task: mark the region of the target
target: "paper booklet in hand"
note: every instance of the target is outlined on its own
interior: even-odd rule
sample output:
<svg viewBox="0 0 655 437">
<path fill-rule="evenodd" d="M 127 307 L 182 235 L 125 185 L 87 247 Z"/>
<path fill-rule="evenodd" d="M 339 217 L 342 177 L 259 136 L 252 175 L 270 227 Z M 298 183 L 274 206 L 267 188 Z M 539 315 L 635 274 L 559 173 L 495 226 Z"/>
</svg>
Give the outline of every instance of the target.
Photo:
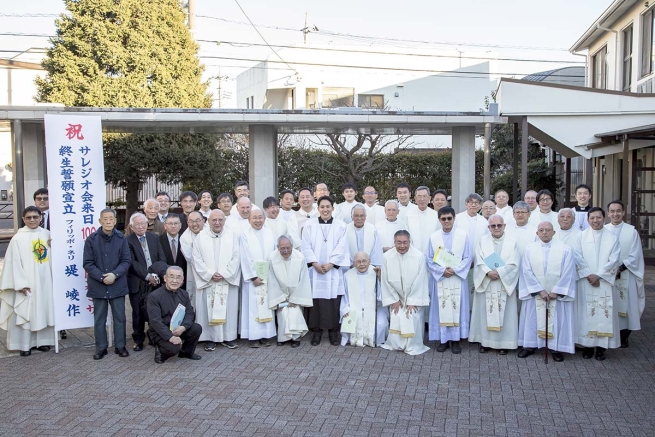
<svg viewBox="0 0 655 437">
<path fill-rule="evenodd" d="M 462 258 L 457 256 L 450 252 L 443 246 L 439 246 L 434 254 L 433 261 L 439 265 L 445 268 L 449 267 L 453 268 L 458 266 L 461 262 Z"/>
<path fill-rule="evenodd" d="M 339 330 L 343 333 L 349 333 L 353 334 L 355 333 L 357 314 L 351 310 L 348 315 L 343 317 L 341 324 L 341 329 Z"/>
<path fill-rule="evenodd" d="M 178 305 L 172 316 L 170 324 L 170 328 L 171 332 L 176 328 L 181 325 L 182 322 L 185 316 L 186 309 L 182 304 L 178 304 Z"/>
<path fill-rule="evenodd" d="M 506 265 L 505 264 L 505 263 L 501 258 L 496 252 L 493 252 L 493 253 L 484 259 L 485 264 L 492 270 L 496 270 Z"/>
<path fill-rule="evenodd" d="M 268 281 L 269 263 L 265 261 L 255 261 L 254 263 L 254 267 L 257 277 L 261 279 L 264 283 L 267 283 Z"/>
</svg>

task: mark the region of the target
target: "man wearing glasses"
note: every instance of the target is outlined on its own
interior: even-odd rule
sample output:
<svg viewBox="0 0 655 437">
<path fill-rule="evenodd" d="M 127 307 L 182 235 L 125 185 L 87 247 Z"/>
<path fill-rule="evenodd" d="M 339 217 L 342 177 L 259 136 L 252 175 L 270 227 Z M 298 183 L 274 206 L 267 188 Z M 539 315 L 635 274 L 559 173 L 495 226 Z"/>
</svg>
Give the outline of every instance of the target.
<svg viewBox="0 0 655 437">
<path fill-rule="evenodd" d="M 406 219 L 407 229 L 411 236 L 411 242 L 413 246 L 423 253 L 427 252 L 430 235 L 441 227 L 439 223 L 437 211 L 427 207 L 431 199 L 430 194 L 430 189 L 425 186 L 419 186 L 415 191 L 414 197 L 417 207 L 409 210 L 406 215 Z"/>
<path fill-rule="evenodd" d="M 35 205 L 41 212 L 41 216 L 39 226 L 46 230 L 50 230 L 49 211 L 49 197 L 47 188 L 41 188 L 36 190 L 33 196 L 34 201 Z"/>
<path fill-rule="evenodd" d="M 533 211 L 530 218 L 530 224 L 537 228 L 540 222 L 546 221 L 550 222 L 557 233 L 560 229 L 558 221 L 558 214 L 552 210 L 554 199 L 553 193 L 546 189 L 538 191 L 537 198 L 538 208 Z"/>
<path fill-rule="evenodd" d="M 463 230 L 468 233 L 469 241 L 473 248 L 477 247 L 477 246 L 484 235 L 488 233 L 487 224 L 487 220 L 477 213 L 481 210 L 482 197 L 475 193 L 471 193 L 466 197 L 465 202 L 466 210 L 456 215 L 456 228 Z"/>
</svg>

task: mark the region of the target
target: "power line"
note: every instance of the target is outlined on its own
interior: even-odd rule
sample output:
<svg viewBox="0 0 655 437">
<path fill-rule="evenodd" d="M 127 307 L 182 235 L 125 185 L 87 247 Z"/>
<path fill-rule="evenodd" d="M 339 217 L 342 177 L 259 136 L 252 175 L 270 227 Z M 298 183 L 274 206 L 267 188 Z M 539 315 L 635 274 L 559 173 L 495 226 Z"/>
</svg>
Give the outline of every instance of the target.
<svg viewBox="0 0 655 437">
<path fill-rule="evenodd" d="M 416 57 L 437 58 L 472 59 L 477 60 L 489 60 L 506 61 L 529 62 L 554 63 L 580 64 L 585 65 L 584 61 L 549 60 L 541 59 L 509 58 L 474 56 L 443 55 L 433 54 L 408 53 L 394 52 L 388 52 L 361 50 L 344 49 L 320 47 L 292 46 L 291 45 L 273 44 L 268 46 L 282 48 L 336 52 L 355 53 L 370 54 L 389 55 L 412 56 Z M 230 45 L 236 47 L 263 47 L 267 46 L 263 44 L 229 41 L 197 39 L 197 41 L 202 42 L 224 44 Z"/>
<path fill-rule="evenodd" d="M 246 18 L 265 43 L 278 58 L 297 74 L 298 74 L 293 67 L 284 61 L 283 59 L 278 53 L 268 42 L 255 25 L 246 13 L 244 9 L 240 5 L 238 0 L 235 0 L 235 2 Z"/>
<path fill-rule="evenodd" d="M 10 36 L 31 37 L 41 37 L 50 38 L 55 37 L 55 35 L 39 34 L 22 33 L 18 32 L 2 32 L 4 33 L 0 33 L 0 36 Z"/>
<path fill-rule="evenodd" d="M 60 16 L 60 14 L 24 14 L 4 13 L 0 13 L 0 18 L 55 18 Z"/>
</svg>

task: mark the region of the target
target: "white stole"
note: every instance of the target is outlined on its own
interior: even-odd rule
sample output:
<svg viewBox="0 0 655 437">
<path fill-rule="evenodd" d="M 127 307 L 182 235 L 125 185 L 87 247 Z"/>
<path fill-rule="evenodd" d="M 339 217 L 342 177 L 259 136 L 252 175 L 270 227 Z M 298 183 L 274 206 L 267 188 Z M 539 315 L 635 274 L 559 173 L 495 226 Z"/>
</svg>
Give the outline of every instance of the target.
<svg viewBox="0 0 655 437">
<path fill-rule="evenodd" d="M 614 284 L 618 291 L 617 295 L 618 299 L 614 304 L 617 308 L 619 317 L 628 317 L 628 308 L 629 310 L 628 299 L 629 281 L 630 273 L 634 275 L 637 282 L 637 289 L 644 278 L 640 278 L 631 271 L 625 271 L 620 278 L 616 279 Z M 623 260 L 629 257 L 632 250 L 632 244 L 635 231 L 633 226 L 623 223 L 618 237 L 621 251 L 620 259 Z M 609 224 L 606 228 L 607 229 L 613 225 Z M 642 263 L 642 271 L 643 269 L 643 261 Z"/>
<path fill-rule="evenodd" d="M 437 283 L 437 292 L 440 326 L 449 327 L 460 327 L 460 321 L 461 280 L 458 276 L 454 275 L 448 278 L 444 277 Z M 462 258 L 466 245 L 467 234 L 464 230 L 453 229 L 453 239 L 451 251 L 457 257 Z M 431 237 L 432 248 L 436 251 L 439 247 L 444 247 L 443 235 L 442 232 L 434 232 Z"/>
<path fill-rule="evenodd" d="M 227 298 L 230 285 L 224 278 L 216 282 L 212 281 L 212 284 L 207 291 L 207 298 L 209 321 L 209 326 L 222 325 L 226 323 L 227 305 Z M 233 250 L 234 239 L 230 238 L 221 238 L 220 249 L 216 254 L 216 246 L 213 239 L 209 241 L 214 252 L 214 261 L 216 266 L 225 266 L 230 262 Z"/>
<path fill-rule="evenodd" d="M 267 248 L 274 248 L 275 245 L 273 235 L 273 231 L 267 233 L 261 230 L 262 236 L 262 241 L 258 238 L 254 229 L 250 228 L 245 232 L 245 236 L 248 243 L 248 249 L 251 255 L 259 249 L 260 257 L 251 256 L 253 261 L 263 262 L 267 262 L 268 257 Z M 254 319 L 260 323 L 267 323 L 273 321 L 273 312 L 270 307 L 268 297 L 268 284 L 264 282 L 259 286 L 255 286 L 256 294 L 257 314 L 259 316 Z"/>
<path fill-rule="evenodd" d="M 536 278 L 546 292 L 550 293 L 557 284 L 561 276 L 561 269 L 563 254 L 563 246 L 556 244 L 551 244 L 549 251 L 547 263 L 545 262 L 543 254 L 543 246 L 540 245 L 537 249 L 530 251 L 530 257 L 529 257 L 531 268 Z M 548 339 L 554 338 L 553 332 L 557 299 L 552 299 L 547 303 L 539 294 L 535 296 L 536 302 L 537 322 L 538 338 L 546 339 L 546 332 L 548 332 Z M 548 307 L 548 319 L 546 322 L 546 310 Z"/>
<path fill-rule="evenodd" d="M 366 253 L 370 256 L 373 246 L 375 238 L 375 227 L 369 223 L 365 223 L 363 227 L 363 247 L 362 251 Z M 346 229 L 346 233 L 348 241 L 351 261 L 356 253 L 359 252 L 357 244 L 356 228 L 353 223 L 349 223 Z"/>
<path fill-rule="evenodd" d="M 507 297 L 513 293 L 514 289 L 505 290 L 502 279 L 490 281 L 485 291 L 486 307 L 487 330 L 500 332 L 502 330 L 507 299 Z M 505 233 L 500 255 L 502 261 L 506 261 L 510 259 L 515 248 L 514 240 Z M 491 238 L 483 238 L 480 243 L 484 257 L 490 256 L 494 251 L 493 237 Z"/>
<path fill-rule="evenodd" d="M 398 271 L 395 268 L 389 269 L 388 276 L 389 283 L 393 284 L 396 290 L 400 289 L 399 296 L 400 307 L 397 314 L 390 308 L 390 326 L 389 333 L 398 335 L 403 338 L 413 338 L 415 335 L 413 320 L 413 315 L 408 312 L 406 300 L 412 286 L 411 282 L 403 279 L 403 272 L 407 268 L 403 264 L 404 259 L 409 257 L 398 254 L 396 258 L 398 259 Z M 395 277 L 396 272 L 398 272 L 398 276 Z"/>
<path fill-rule="evenodd" d="M 361 291 L 358 271 L 355 269 L 350 269 L 345 275 L 348 292 L 348 300 L 350 312 L 357 311 L 355 333 L 350 335 L 350 344 L 357 346 L 362 346 L 367 345 L 375 348 L 376 317 L 377 303 L 377 277 L 373 267 L 369 267 L 368 273 L 365 280 L 365 288 L 364 292 L 365 298 L 364 302 L 361 301 Z"/>
<path fill-rule="evenodd" d="M 587 303 L 587 324 L 588 332 L 586 335 L 590 337 L 613 337 L 613 295 L 612 284 L 601 279 L 599 287 L 594 287 L 588 284 L 585 277 L 583 284 L 584 289 L 587 295 L 586 301 Z M 609 230 L 605 229 L 599 235 L 600 241 L 597 249 L 594 239 L 594 231 L 589 227 L 583 234 L 581 245 L 582 254 L 584 259 L 592 272 L 598 272 L 604 265 L 611 255 L 613 234 Z M 615 276 L 616 270 L 603 273 L 609 273 Z"/>
</svg>

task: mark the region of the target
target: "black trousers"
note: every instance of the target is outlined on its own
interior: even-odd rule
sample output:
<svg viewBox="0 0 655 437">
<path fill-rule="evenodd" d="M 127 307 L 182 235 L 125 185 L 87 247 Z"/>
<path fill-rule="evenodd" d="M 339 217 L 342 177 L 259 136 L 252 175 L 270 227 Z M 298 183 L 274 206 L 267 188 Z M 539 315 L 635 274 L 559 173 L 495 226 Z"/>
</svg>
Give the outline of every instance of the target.
<svg viewBox="0 0 655 437">
<path fill-rule="evenodd" d="M 182 345 L 174 345 L 167 340 L 162 339 L 153 329 L 149 329 L 148 333 L 155 346 L 159 347 L 162 357 L 165 360 L 181 352 L 182 353 L 189 356 L 194 353 L 200 336 L 202 332 L 202 328 L 198 323 L 193 323 L 191 327 L 183 333 L 180 337 L 182 341 Z"/>
<path fill-rule="evenodd" d="M 145 337 L 145 325 L 148 320 L 148 317 L 146 305 L 147 292 L 143 291 L 142 292 L 132 293 L 129 294 L 130 302 L 132 309 L 132 326 L 133 330 L 132 337 L 135 343 L 140 344 L 144 343 Z"/>
<path fill-rule="evenodd" d="M 340 325 L 339 321 L 340 313 L 339 314 L 341 296 L 337 296 L 337 298 L 331 299 L 313 299 L 313 306 L 308 308 L 307 314 L 308 318 L 307 323 L 310 330 L 315 332 L 324 330 L 333 331 L 337 331 L 340 329 Z"/>
</svg>

